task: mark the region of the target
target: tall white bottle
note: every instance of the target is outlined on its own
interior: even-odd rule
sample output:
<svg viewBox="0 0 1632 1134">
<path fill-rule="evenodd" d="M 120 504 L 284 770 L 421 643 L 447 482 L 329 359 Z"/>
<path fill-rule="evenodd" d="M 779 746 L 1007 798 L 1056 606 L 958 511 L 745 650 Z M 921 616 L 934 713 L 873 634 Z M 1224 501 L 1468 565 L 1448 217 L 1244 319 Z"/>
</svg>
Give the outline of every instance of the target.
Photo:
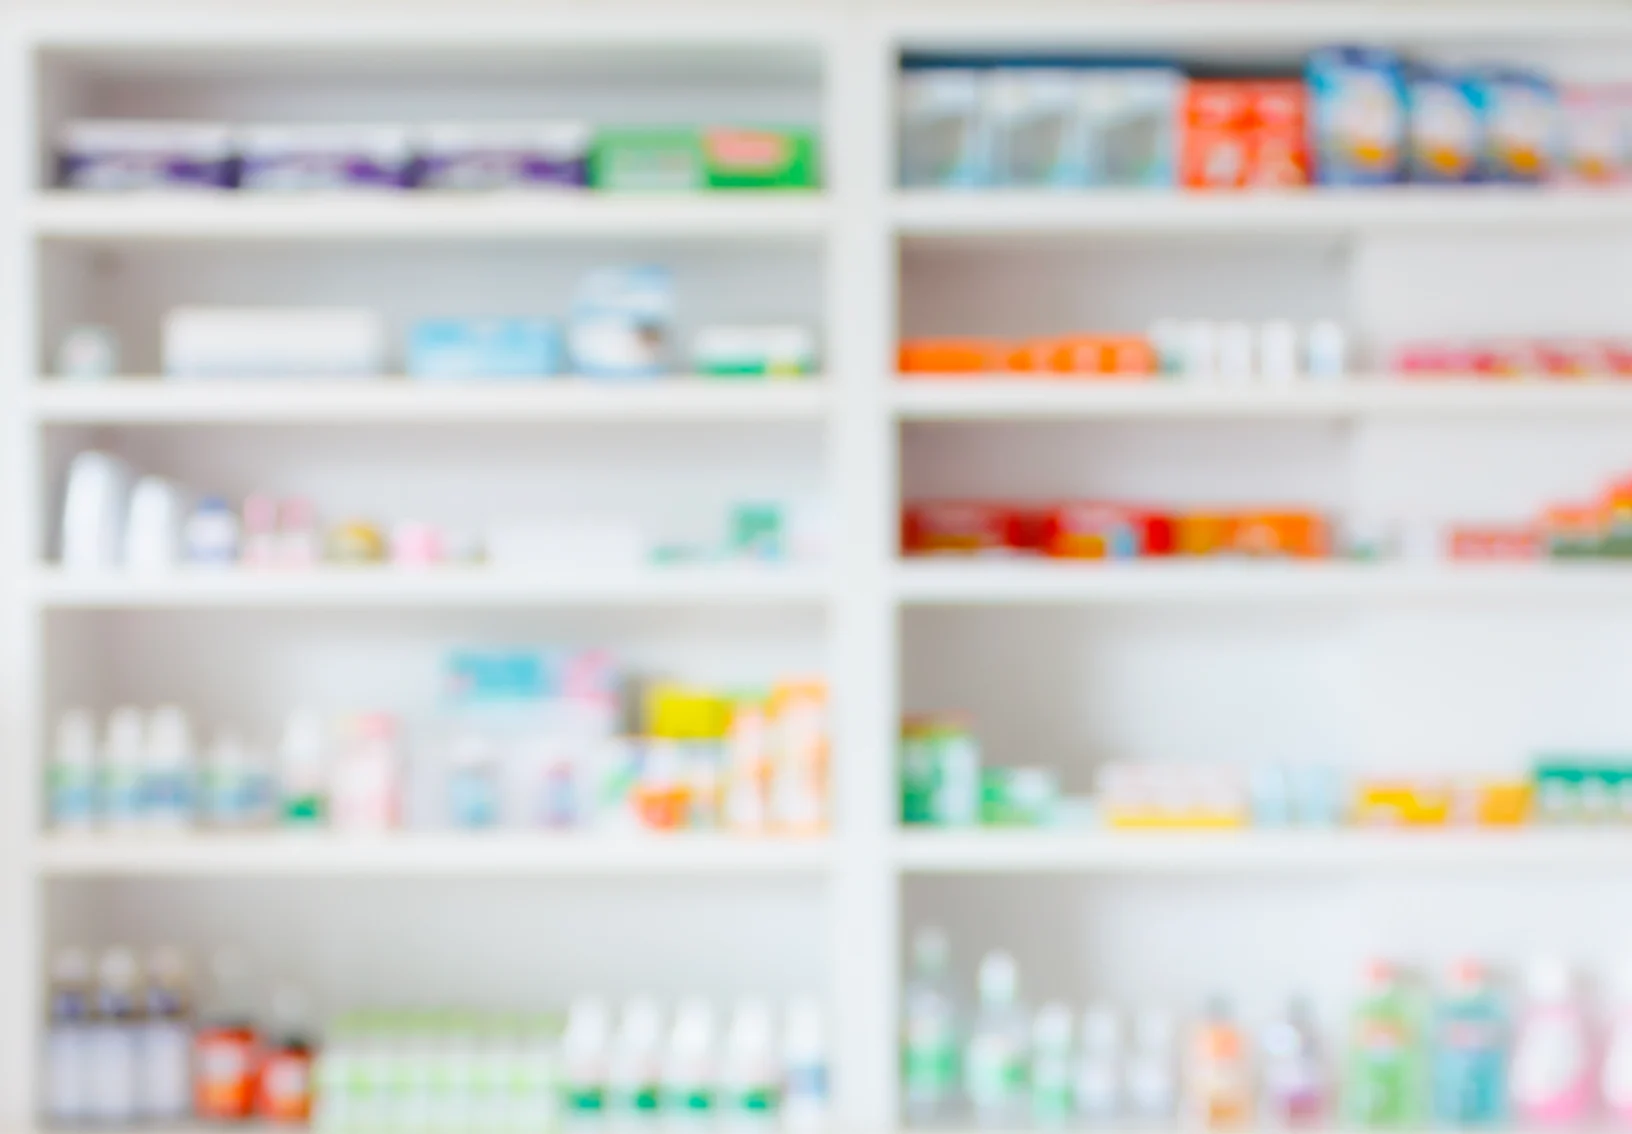
<svg viewBox="0 0 1632 1134">
<path fill-rule="evenodd" d="M 983 1127 L 1013 1129 L 1026 1118 L 1026 1075 L 1028 1022 L 1019 998 L 1018 971 L 1014 959 L 1008 953 L 992 952 L 983 959 L 978 976 L 979 1007 L 972 1024 L 964 1065 L 966 1087 L 976 1122 Z"/>
<path fill-rule="evenodd" d="M 903 1110 L 909 1126 L 929 1126 L 944 1122 L 951 1116 L 957 1086 L 958 1052 L 957 1014 L 950 976 L 950 952 L 946 935 L 939 929 L 925 927 L 914 935 L 912 947 L 912 970 L 903 995 Z"/>
<path fill-rule="evenodd" d="M 831 1119 L 830 1106 L 829 1057 L 822 1004 L 815 996 L 800 996 L 788 1003 L 784 1025 L 782 1054 L 784 1091 L 782 1108 L 784 1128 L 792 1134 L 816 1134 L 829 1128 Z"/>
<path fill-rule="evenodd" d="M 140 709 L 132 706 L 121 706 L 110 713 L 101 762 L 99 808 L 104 823 L 112 830 L 132 830 L 144 822 L 143 784 L 145 765 L 145 717 Z"/>
</svg>

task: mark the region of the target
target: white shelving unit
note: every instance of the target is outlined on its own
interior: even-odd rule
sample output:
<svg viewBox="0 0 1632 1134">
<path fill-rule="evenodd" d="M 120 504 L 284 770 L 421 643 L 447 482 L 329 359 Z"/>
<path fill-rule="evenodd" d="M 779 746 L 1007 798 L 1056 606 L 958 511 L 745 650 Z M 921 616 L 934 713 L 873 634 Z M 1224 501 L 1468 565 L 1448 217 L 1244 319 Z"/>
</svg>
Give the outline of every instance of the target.
<svg viewBox="0 0 1632 1134">
<path fill-rule="evenodd" d="M 1586 78 L 1626 79 L 1632 6 L 1612 0 L 1198 0 L 980 4 L 870 0 L 455 6 L 224 4 L 193 10 L 23 1 L 5 36 L 5 317 L 9 597 L 4 677 L 9 822 L 0 826 L 0 1004 L 0 1130 L 34 1128 L 43 963 L 62 942 L 261 940 L 334 1007 L 363 976 L 370 996 L 560 999 L 573 991 L 824 992 L 832 1020 L 836 1127 L 861 1134 L 896 1125 L 896 1027 L 904 933 L 931 920 L 951 929 L 962 976 L 984 948 L 1015 950 L 1029 994 L 1186 1008 L 1210 988 L 1236 989 L 1250 1016 L 1299 986 L 1331 1013 L 1362 955 L 1386 950 L 1438 965 L 1449 948 L 1511 960 L 1558 950 L 1603 967 L 1632 945 L 1609 894 L 1632 860 L 1632 835 L 1621 831 L 1115 833 L 898 831 L 894 749 L 902 712 L 969 710 L 994 762 L 1048 764 L 1077 792 L 1105 758 L 1325 761 L 1347 768 L 1510 772 L 1542 748 L 1628 747 L 1632 570 L 1606 565 L 901 563 L 896 556 L 899 505 L 912 497 L 1133 497 L 1201 504 L 1294 503 L 1427 521 L 1509 515 L 1589 492 L 1631 463 L 1632 383 L 1407 382 L 1364 370 L 1410 335 L 1631 334 L 1632 193 L 1572 189 L 1314 192 L 1243 196 L 905 193 L 893 189 L 894 81 L 904 51 L 1041 50 L 1288 60 L 1323 42 L 1374 41 L 1435 55 L 1526 59 Z M 268 721 L 299 699 L 410 708 L 429 697 L 422 659 L 461 641 L 606 644 L 642 666 L 734 678 L 825 668 L 835 704 L 834 826 L 828 837 L 794 840 L 410 834 L 379 840 L 204 833 L 69 837 L 48 830 L 39 801 L 50 730 L 63 707 L 182 700 L 208 721 Z M 746 115 L 820 124 L 827 186 L 819 195 L 705 197 L 300 198 L 76 196 L 50 190 L 43 163 L 53 125 L 76 114 L 404 118 L 559 113 L 614 120 Z M 446 519 L 571 504 L 628 511 L 690 531 L 729 500 L 756 493 L 826 496 L 836 536 L 823 568 L 712 567 L 569 575 L 393 570 L 66 575 L 52 563 L 54 519 L 65 461 L 92 443 L 194 485 L 237 495 L 266 485 L 388 515 L 421 506 Z M 574 380 L 483 389 L 408 383 L 184 384 L 157 379 L 156 318 L 177 301 L 375 305 L 395 328 L 426 313 L 563 310 L 573 279 L 598 262 L 649 258 L 675 266 L 683 330 L 721 319 L 800 319 L 822 329 L 824 375 L 809 383 L 600 385 Z M 1025 335 L 1140 326 L 1160 317 L 1340 319 L 1355 332 L 1361 373 L 1331 385 L 1241 389 L 894 376 L 897 338 L 922 334 Z M 119 330 L 128 378 L 73 386 L 46 373 L 60 333 L 93 318 Z"/>
</svg>

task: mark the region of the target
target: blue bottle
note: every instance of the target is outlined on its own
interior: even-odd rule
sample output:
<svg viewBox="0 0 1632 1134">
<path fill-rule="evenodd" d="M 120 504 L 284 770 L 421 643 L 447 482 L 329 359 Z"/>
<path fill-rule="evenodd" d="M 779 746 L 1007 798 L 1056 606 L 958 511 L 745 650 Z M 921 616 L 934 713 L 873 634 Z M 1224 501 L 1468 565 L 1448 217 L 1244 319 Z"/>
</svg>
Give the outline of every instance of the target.
<svg viewBox="0 0 1632 1134">
<path fill-rule="evenodd" d="M 1506 1015 L 1484 966 L 1476 960 L 1462 960 L 1454 966 L 1447 989 L 1436 1010 L 1432 1032 L 1432 1091 L 1434 1116 L 1438 1123 L 1449 1128 L 1489 1128 L 1505 1122 L 1506 1076 L 1510 1033 Z"/>
</svg>

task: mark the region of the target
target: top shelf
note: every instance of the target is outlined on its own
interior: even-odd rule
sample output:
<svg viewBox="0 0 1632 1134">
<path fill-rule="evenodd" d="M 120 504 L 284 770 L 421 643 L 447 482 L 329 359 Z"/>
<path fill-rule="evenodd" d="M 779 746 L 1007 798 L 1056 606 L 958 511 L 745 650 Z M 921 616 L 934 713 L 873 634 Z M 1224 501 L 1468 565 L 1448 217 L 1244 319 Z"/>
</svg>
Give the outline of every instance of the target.
<svg viewBox="0 0 1632 1134">
<path fill-rule="evenodd" d="M 674 239 L 684 241 L 747 240 L 814 240 L 824 235 L 829 217 L 827 202 L 819 193 L 724 191 L 706 194 L 601 195 L 581 190 L 556 193 L 471 195 L 424 193 L 262 195 L 238 193 L 174 195 L 42 193 L 29 205 L 28 224 L 38 237 L 54 241 L 92 243 L 197 240 L 272 241 L 471 240 L 551 239 L 557 240 Z"/>
<path fill-rule="evenodd" d="M 894 229 L 901 237 L 916 239 L 987 240 L 1026 237 L 1052 238 L 1064 235 L 1121 236 L 1207 234 L 1340 236 L 1358 232 L 1427 229 L 1589 228 L 1632 223 L 1632 193 L 1622 188 L 1399 187 L 1385 188 L 1223 192 L 1141 191 L 902 191 L 895 196 L 889 213 Z"/>
</svg>

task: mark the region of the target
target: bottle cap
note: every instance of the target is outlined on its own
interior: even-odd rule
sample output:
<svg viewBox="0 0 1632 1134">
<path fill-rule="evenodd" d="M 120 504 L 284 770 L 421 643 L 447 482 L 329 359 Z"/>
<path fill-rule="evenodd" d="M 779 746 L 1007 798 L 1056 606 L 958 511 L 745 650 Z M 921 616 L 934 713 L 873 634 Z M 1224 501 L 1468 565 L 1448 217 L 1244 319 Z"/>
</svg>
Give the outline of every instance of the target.
<svg viewBox="0 0 1632 1134">
<path fill-rule="evenodd" d="M 759 999 L 747 999 L 738 1003 L 733 1013 L 729 1043 L 734 1050 L 752 1052 L 766 1049 L 772 1044 L 774 1035 L 772 1009 L 768 1003 Z"/>
<path fill-rule="evenodd" d="M 1552 1003 L 1568 1000 L 1572 993 L 1573 977 L 1567 964 L 1556 958 L 1541 958 L 1532 962 L 1526 972 L 1525 984 L 1527 993 L 1531 999 L 1539 1002 Z"/>
<path fill-rule="evenodd" d="M 187 714 L 178 705 L 164 705 L 154 709 L 148 720 L 146 754 L 149 764 L 161 767 L 173 767 L 186 764 L 191 758 L 192 750 L 191 730 Z"/>
<path fill-rule="evenodd" d="M 106 762 L 115 765 L 127 765 L 138 764 L 142 759 L 145 731 L 144 718 L 140 709 L 133 706 L 121 706 L 113 711 L 109 717 L 106 740 Z"/>
<path fill-rule="evenodd" d="M 623 1042 L 635 1046 L 656 1045 L 662 1038 L 662 1013 L 656 999 L 645 996 L 637 996 L 629 1000 L 624 1007 L 620 1024 L 620 1031 Z"/>
<path fill-rule="evenodd" d="M 697 996 L 682 1001 L 677 1009 L 672 1039 L 673 1045 L 680 1050 L 692 1053 L 706 1052 L 713 1045 L 715 1025 L 713 1006 L 707 1001 Z"/>
<path fill-rule="evenodd" d="M 981 964 L 978 979 L 978 987 L 982 1002 L 991 1005 L 1013 1004 L 1018 992 L 1018 973 L 1016 964 L 1012 956 L 1004 952 L 993 952 L 986 955 Z"/>
</svg>

